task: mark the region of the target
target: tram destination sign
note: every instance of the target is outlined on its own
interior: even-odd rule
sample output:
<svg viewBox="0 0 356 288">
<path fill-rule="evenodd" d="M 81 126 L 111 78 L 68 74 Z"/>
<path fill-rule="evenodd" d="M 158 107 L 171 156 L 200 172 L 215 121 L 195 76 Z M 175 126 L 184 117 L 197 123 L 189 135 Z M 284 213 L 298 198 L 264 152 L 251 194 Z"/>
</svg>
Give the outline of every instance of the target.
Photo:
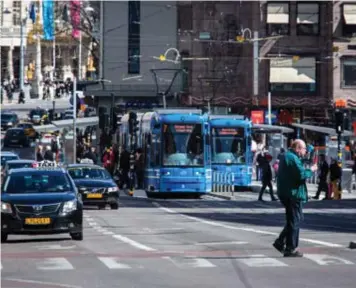
<svg viewBox="0 0 356 288">
<path fill-rule="evenodd" d="M 243 136 L 244 134 L 244 128 L 214 128 L 216 134 L 222 136 Z"/>
</svg>

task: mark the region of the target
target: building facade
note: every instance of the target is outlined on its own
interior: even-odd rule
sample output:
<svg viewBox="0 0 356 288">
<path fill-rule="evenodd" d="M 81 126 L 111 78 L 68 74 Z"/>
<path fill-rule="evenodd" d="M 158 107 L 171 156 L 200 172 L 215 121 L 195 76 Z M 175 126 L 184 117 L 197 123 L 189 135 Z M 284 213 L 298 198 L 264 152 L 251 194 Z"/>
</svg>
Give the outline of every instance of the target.
<svg viewBox="0 0 356 288">
<path fill-rule="evenodd" d="M 114 95 L 117 103 L 137 99 L 150 99 L 158 94 L 154 73 L 158 76 L 156 78 L 159 89 L 163 91 L 172 81 L 174 74 L 174 69 L 181 67 L 171 61 L 160 61 L 159 59 L 168 49 L 177 47 L 177 10 L 175 2 L 165 1 L 150 2 L 146 1 L 104 1 L 103 6 L 105 15 L 103 23 L 102 64 L 103 71 L 104 87 L 92 88 L 88 93 L 98 96 L 99 101 L 111 103 L 112 99 L 110 95 Z M 171 91 L 180 91 L 180 80 L 176 79 Z M 176 54 L 174 50 L 167 52 L 167 59 L 176 59 Z M 153 71 L 151 69 L 162 69 Z"/>
<path fill-rule="evenodd" d="M 24 78 L 30 82 L 36 78 L 35 72 L 36 58 L 37 53 L 41 53 L 41 71 L 44 78 L 48 77 L 53 71 L 53 66 L 55 66 L 56 79 L 65 79 L 78 74 L 79 64 L 79 39 L 74 39 L 71 35 L 71 25 L 70 20 L 66 22 L 62 19 L 65 8 L 68 13 L 68 19 L 70 19 L 69 1 L 54 1 L 55 37 L 55 42 L 42 40 L 40 52 L 37 48 L 35 37 L 37 32 L 34 31 L 35 26 L 29 18 L 29 11 L 31 2 L 36 4 L 36 14 L 42 20 L 42 1 L 36 1 L 24 0 L 20 1 L 4 0 L 0 2 L 0 11 L 1 67 L 1 80 L 8 79 L 18 79 L 20 71 L 20 51 L 21 35 L 20 31 L 21 21 L 21 16 L 20 9 L 22 9 L 22 15 L 24 23 L 23 35 L 24 41 Z M 81 55 L 81 67 L 83 78 L 85 78 L 88 64 L 88 58 L 93 50 L 92 35 L 81 26 L 80 29 L 89 33 L 83 32 Z M 93 13 L 99 15 L 99 6 L 97 2 L 92 1 L 91 5 L 95 8 Z M 83 18 L 89 19 L 88 14 Z M 84 14 L 84 9 L 79 13 Z M 94 26 L 99 26 L 96 22 Z"/>
</svg>

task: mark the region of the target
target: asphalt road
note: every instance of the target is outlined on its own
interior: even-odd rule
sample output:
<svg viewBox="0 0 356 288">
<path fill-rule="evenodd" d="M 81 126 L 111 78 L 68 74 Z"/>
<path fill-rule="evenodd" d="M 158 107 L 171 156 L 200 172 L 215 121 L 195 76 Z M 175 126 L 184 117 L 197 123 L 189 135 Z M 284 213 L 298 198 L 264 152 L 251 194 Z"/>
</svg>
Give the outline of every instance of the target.
<svg viewBox="0 0 356 288">
<path fill-rule="evenodd" d="M 143 194 L 136 193 L 134 198 L 122 196 L 120 210 L 101 210 L 91 209 L 85 210 L 85 239 L 80 242 L 71 241 L 66 235 L 60 236 L 9 236 L 9 243 L 2 244 L 2 272 L 1 283 L 3 288 L 14 287 L 73 287 L 84 287 L 88 288 L 101 287 L 150 287 L 154 288 L 193 287 L 211 287 L 274 288 L 279 287 L 298 288 L 302 287 L 345 288 L 355 288 L 356 251 L 347 249 L 349 241 L 356 238 L 356 200 L 328 201 L 317 201 L 309 203 L 305 210 L 305 222 L 301 233 L 300 250 L 306 254 L 304 258 L 283 258 L 271 245 L 284 224 L 284 213 L 278 202 L 261 203 L 246 197 L 247 193 L 241 193 L 241 199 L 229 201 L 206 196 L 199 200 L 173 200 L 145 199 Z"/>
</svg>

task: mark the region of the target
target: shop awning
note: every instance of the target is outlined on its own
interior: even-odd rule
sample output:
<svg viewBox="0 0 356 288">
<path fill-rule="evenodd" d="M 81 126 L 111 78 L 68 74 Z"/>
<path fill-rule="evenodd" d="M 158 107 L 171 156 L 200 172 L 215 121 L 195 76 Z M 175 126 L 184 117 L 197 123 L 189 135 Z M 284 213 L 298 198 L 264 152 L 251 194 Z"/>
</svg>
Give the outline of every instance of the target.
<svg viewBox="0 0 356 288">
<path fill-rule="evenodd" d="M 297 128 L 303 129 L 320 133 L 326 134 L 332 136 L 336 136 L 337 134 L 334 128 L 333 128 L 318 126 L 309 125 L 305 124 L 294 123 L 291 125 Z M 345 130 L 342 136 L 347 137 L 353 136 L 353 133 L 354 132 Z"/>
<path fill-rule="evenodd" d="M 285 58 L 278 58 L 274 59 L 271 59 L 270 64 L 270 83 L 315 83 L 316 74 L 315 63 L 315 58 L 301 58 L 293 64 L 293 59 Z"/>
<path fill-rule="evenodd" d="M 343 14 L 345 21 L 346 24 L 349 25 L 355 25 L 356 23 L 356 4 L 344 4 L 343 7 Z"/>
<path fill-rule="evenodd" d="M 294 133 L 294 129 L 289 128 L 284 126 L 271 125 L 265 124 L 253 124 L 252 128 L 253 132 L 258 133 L 264 134 L 271 133 L 271 134 L 276 133 L 284 133 L 282 134 Z"/>
<path fill-rule="evenodd" d="M 298 3 L 297 8 L 297 23 L 300 24 L 311 24 L 318 23 L 319 21 L 319 5 L 315 3 Z"/>
<path fill-rule="evenodd" d="M 267 23 L 270 24 L 288 24 L 289 22 L 289 4 L 287 3 L 268 3 L 267 10 Z"/>
</svg>

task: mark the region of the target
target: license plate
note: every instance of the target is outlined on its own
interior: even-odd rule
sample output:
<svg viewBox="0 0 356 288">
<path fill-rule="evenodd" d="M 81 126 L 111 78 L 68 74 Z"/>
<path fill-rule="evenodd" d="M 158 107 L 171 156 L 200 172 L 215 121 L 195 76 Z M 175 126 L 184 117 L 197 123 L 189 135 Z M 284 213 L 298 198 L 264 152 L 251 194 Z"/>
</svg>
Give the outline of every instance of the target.
<svg viewBox="0 0 356 288">
<path fill-rule="evenodd" d="M 87 194 L 87 198 L 95 198 L 96 199 L 103 198 L 103 195 L 99 193 L 89 193 L 91 194 Z"/>
<path fill-rule="evenodd" d="M 12 143 L 17 143 L 19 141 L 17 140 L 11 140 Z"/>
<path fill-rule="evenodd" d="M 47 225 L 51 223 L 51 219 L 49 218 L 26 218 L 25 220 L 25 224 L 28 225 Z"/>
</svg>

